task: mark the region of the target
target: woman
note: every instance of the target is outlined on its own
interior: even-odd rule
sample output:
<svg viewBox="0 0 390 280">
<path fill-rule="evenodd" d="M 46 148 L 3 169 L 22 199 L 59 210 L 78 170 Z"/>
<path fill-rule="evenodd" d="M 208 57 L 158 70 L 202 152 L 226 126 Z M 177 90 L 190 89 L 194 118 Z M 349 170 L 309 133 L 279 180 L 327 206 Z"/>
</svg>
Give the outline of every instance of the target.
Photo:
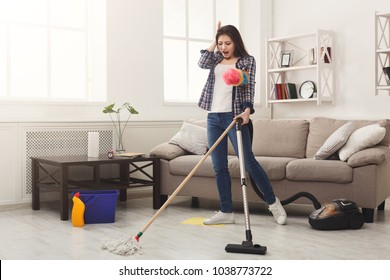
<svg viewBox="0 0 390 280">
<path fill-rule="evenodd" d="M 256 63 L 254 57 L 249 55 L 246 50 L 239 31 L 233 25 L 221 26 L 219 21 L 215 40 L 207 50 L 202 50 L 198 65 L 204 69 L 210 69 L 208 78 L 199 101 L 199 107 L 208 111 L 207 124 L 208 145 L 211 147 L 231 123 L 235 119 L 239 117 L 243 119 L 242 133 L 245 168 L 262 194 L 278 224 L 286 224 L 286 213 L 278 198 L 274 195 L 272 187 L 264 170 L 256 160 L 252 151 L 250 133 L 247 125 L 250 121 L 250 114 L 254 113 L 253 104 L 255 89 L 255 79 Z M 226 136 L 211 154 L 220 200 L 220 211 L 210 218 L 205 220 L 204 224 L 209 225 L 235 222 L 232 204 L 231 185 L 231 180 L 228 168 L 228 141 Z M 228 68 L 235 68 L 246 71 L 248 75 L 248 80 L 247 84 L 235 86 L 227 85 L 223 80 L 222 75 Z M 230 129 L 228 136 L 237 154 L 237 139 L 235 129 Z"/>
</svg>

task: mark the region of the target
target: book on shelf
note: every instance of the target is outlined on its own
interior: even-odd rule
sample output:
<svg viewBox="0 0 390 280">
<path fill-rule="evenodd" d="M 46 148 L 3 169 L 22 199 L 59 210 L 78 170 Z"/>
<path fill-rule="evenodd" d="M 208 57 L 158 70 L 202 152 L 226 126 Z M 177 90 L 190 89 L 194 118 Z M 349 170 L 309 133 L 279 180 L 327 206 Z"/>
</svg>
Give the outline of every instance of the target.
<svg viewBox="0 0 390 280">
<path fill-rule="evenodd" d="M 274 89 L 275 87 L 275 99 L 278 100 L 293 99 L 297 99 L 298 97 L 296 87 L 297 86 L 293 83 L 276 83 Z"/>
<path fill-rule="evenodd" d="M 296 86 L 294 83 L 287 83 L 286 86 L 287 84 L 287 89 L 289 94 L 289 98 L 292 99 L 298 99 L 297 91 Z"/>
<path fill-rule="evenodd" d="M 281 89 L 282 84 L 276 84 L 275 87 L 275 99 L 283 99 L 282 94 L 282 87 Z"/>
<path fill-rule="evenodd" d="M 390 85 L 390 67 L 383 67 L 383 70 L 387 85 Z"/>
</svg>

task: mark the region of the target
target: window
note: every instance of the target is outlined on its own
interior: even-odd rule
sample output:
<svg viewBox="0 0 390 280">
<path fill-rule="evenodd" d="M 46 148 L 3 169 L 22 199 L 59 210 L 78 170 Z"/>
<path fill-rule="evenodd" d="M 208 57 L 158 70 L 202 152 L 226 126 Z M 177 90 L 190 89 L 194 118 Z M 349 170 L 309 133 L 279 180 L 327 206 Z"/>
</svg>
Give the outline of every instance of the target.
<svg viewBox="0 0 390 280">
<path fill-rule="evenodd" d="M 198 101 L 201 92 L 208 75 L 208 71 L 199 68 L 197 64 L 200 56 L 200 50 L 205 49 L 211 44 L 214 39 L 218 20 L 221 20 L 222 25 L 231 24 L 239 27 L 239 0 L 164 0 L 164 98 L 165 102 L 191 103 Z"/>
<path fill-rule="evenodd" d="M 106 0 L 0 0 L 0 100 L 75 101 L 106 101 Z"/>
</svg>

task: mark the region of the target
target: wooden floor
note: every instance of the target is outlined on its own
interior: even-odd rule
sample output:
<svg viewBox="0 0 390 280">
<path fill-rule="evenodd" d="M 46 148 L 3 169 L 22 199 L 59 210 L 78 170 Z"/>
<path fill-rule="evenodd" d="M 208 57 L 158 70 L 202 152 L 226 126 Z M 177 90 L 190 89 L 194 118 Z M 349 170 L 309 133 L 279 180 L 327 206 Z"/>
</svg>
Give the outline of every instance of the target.
<svg viewBox="0 0 390 280">
<path fill-rule="evenodd" d="M 140 239 L 143 253 L 126 256 L 118 256 L 100 248 L 104 239 L 117 239 L 126 236 L 134 236 L 144 227 L 156 211 L 152 209 L 151 190 L 146 188 L 130 192 L 128 202 L 118 202 L 116 213 L 116 222 L 111 224 L 88 224 L 81 228 L 72 227 L 71 221 L 60 221 L 57 202 L 43 202 L 39 211 L 31 211 L 31 205 L 0 206 L 0 259 L 5 260 L 101 260 L 207 260 L 211 259 L 254 260 L 390 260 L 390 203 L 388 199 L 385 211 L 375 212 L 375 223 L 366 224 L 359 230 L 321 231 L 312 229 L 308 222 L 308 215 L 315 209 L 311 206 L 288 205 L 286 208 L 288 215 L 287 225 L 281 226 L 276 223 L 264 204 L 250 204 L 251 229 L 254 243 L 267 247 L 267 255 L 251 255 L 225 252 L 225 246 L 230 243 L 239 244 L 245 239 L 245 228 L 242 204 L 235 204 L 236 212 L 236 224 L 219 226 L 206 226 L 193 223 L 198 218 L 208 218 L 218 207 L 217 201 L 201 200 L 198 208 L 191 208 L 191 198 L 176 197 L 170 206 L 162 212 Z M 190 219 L 190 224 L 182 223 Z"/>
</svg>

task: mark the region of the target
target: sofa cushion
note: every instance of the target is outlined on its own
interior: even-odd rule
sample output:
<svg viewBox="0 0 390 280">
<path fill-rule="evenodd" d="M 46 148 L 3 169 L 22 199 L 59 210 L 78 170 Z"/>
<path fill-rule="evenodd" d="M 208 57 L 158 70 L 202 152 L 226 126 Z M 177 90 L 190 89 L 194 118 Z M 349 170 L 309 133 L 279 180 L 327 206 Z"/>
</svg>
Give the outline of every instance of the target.
<svg viewBox="0 0 390 280">
<path fill-rule="evenodd" d="M 347 183 L 352 182 L 353 176 L 353 168 L 346 163 L 338 160 L 316 160 L 312 158 L 307 158 L 305 159 L 297 159 L 292 161 L 287 164 L 286 173 L 286 179 L 294 181 L 320 181 L 324 182 Z"/>
<path fill-rule="evenodd" d="M 186 122 L 183 122 L 182 126 L 179 132 L 174 135 L 169 142 L 170 144 L 174 144 L 191 153 L 199 155 L 205 154 L 207 151 L 207 135 L 206 128 Z"/>
<path fill-rule="evenodd" d="M 332 133 L 345 124 L 352 120 L 338 120 L 330 118 L 318 117 L 320 118 L 314 118 L 310 120 L 309 133 L 307 138 L 306 155 L 307 158 L 312 158 Z M 379 144 L 380 145 L 389 146 L 390 142 L 390 120 L 386 119 L 381 120 L 353 120 L 354 128 L 355 130 L 364 126 L 372 124 L 379 123 L 380 126 L 385 127 L 386 131 L 385 136 Z"/>
<path fill-rule="evenodd" d="M 345 161 L 352 155 L 357 152 L 363 150 L 363 149 L 372 147 L 380 142 L 383 138 L 385 136 L 386 130 L 384 127 L 379 126 L 379 124 L 374 124 L 365 126 L 354 131 L 349 138 L 346 144 L 341 148 L 339 152 L 339 156 L 340 160 Z"/>
<path fill-rule="evenodd" d="M 347 142 L 349 137 L 353 131 L 353 124 L 352 122 L 348 122 L 339 128 L 330 136 L 316 153 L 314 156 L 315 159 L 320 160 L 328 159 L 329 158 L 334 154 Z"/>
<path fill-rule="evenodd" d="M 309 122 L 306 120 L 276 120 L 261 119 L 253 121 L 254 131 L 253 146 L 253 152 L 255 156 L 268 156 L 302 158 L 305 156 L 306 141 L 309 127 Z"/>
</svg>

